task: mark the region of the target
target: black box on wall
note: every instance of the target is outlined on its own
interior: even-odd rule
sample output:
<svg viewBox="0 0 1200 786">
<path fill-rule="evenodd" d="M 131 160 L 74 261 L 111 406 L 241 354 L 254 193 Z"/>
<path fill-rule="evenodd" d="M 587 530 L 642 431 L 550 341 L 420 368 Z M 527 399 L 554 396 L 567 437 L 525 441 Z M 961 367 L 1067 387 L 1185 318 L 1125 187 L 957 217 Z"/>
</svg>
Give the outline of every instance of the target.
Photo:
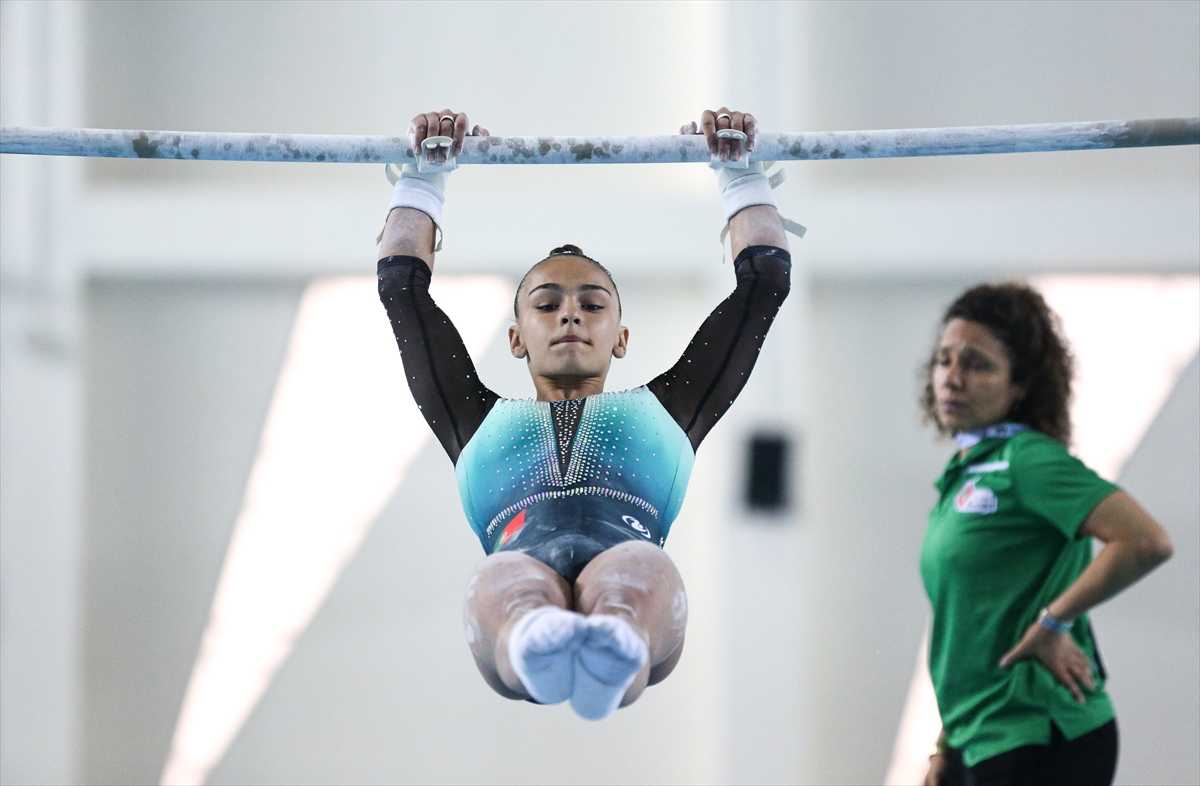
<svg viewBox="0 0 1200 786">
<path fill-rule="evenodd" d="M 748 444 L 746 455 L 746 485 L 744 498 L 748 507 L 754 510 L 773 513 L 785 512 L 789 508 L 791 501 L 789 477 L 792 448 L 789 438 L 782 434 L 774 433 L 761 433 L 753 435 Z"/>
</svg>

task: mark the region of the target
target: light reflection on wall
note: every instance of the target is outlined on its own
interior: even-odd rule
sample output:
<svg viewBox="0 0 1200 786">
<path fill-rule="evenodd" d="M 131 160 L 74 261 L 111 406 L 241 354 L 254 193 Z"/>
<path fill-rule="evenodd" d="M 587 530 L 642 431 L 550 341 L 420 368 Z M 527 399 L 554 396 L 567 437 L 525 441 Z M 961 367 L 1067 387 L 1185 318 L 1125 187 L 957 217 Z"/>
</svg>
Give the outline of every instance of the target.
<svg viewBox="0 0 1200 786">
<path fill-rule="evenodd" d="M 218 763 L 365 536 L 430 433 L 405 384 L 400 359 L 371 275 L 316 280 L 304 292 L 226 557 L 162 777 L 163 784 L 201 784 Z M 512 285 L 503 278 L 484 276 L 439 276 L 432 287 L 433 296 L 456 324 L 470 353 L 477 356 L 497 333 L 510 306 Z"/>
<path fill-rule="evenodd" d="M 1076 358 L 1071 416 L 1074 429 L 1073 452 L 1102 476 L 1115 481 L 1177 383 L 1180 375 L 1200 349 L 1200 275 L 1050 275 L 1030 279 L 1060 317 Z M 888 786 L 922 783 L 928 766 L 928 758 L 941 727 L 927 660 L 927 643 L 922 641 L 886 779 Z"/>
<path fill-rule="evenodd" d="M 1075 432 L 1073 452 L 1102 476 L 1114 482 L 1177 383 L 1179 376 L 1200 348 L 1200 276 L 1065 275 L 1038 277 L 1030 280 L 1061 318 L 1076 357 L 1076 375 L 1071 413 Z"/>
</svg>

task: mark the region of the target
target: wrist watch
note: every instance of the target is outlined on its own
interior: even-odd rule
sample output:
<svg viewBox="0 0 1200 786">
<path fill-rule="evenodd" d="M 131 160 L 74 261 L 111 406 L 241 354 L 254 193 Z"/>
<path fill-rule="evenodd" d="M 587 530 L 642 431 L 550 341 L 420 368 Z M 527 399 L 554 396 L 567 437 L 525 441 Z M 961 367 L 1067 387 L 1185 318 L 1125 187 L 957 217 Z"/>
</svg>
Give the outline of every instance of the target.
<svg viewBox="0 0 1200 786">
<path fill-rule="evenodd" d="M 1037 618 L 1037 623 L 1050 632 L 1057 634 L 1063 634 L 1069 632 L 1074 625 L 1074 621 L 1063 621 L 1056 618 L 1050 614 L 1048 607 L 1042 609 Z"/>
</svg>

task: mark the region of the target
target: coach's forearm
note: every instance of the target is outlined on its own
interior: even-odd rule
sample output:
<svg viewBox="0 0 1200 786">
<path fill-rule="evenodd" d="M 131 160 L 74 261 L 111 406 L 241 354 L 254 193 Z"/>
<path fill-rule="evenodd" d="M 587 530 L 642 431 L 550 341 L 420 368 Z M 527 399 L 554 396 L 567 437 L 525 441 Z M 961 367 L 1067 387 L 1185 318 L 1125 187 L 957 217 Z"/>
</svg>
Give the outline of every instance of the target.
<svg viewBox="0 0 1200 786">
<path fill-rule="evenodd" d="M 1173 548 L 1169 534 L 1125 491 L 1116 491 L 1098 504 L 1080 527 L 1080 535 L 1100 539 L 1105 545 L 1070 587 L 1049 605 L 1049 613 L 1059 619 L 1072 620 L 1120 592 L 1143 577 L 1172 556 Z"/>
<path fill-rule="evenodd" d="M 786 235 L 777 210 L 770 205 L 754 205 L 741 210 L 730 220 L 731 253 L 735 260 L 742 250 L 750 246 L 763 245 L 772 246 L 788 250 Z"/>
<path fill-rule="evenodd" d="M 378 253 L 378 259 L 402 255 L 416 257 L 422 259 L 432 271 L 434 264 L 434 221 L 422 211 L 410 208 L 398 207 L 389 212 Z"/>
</svg>

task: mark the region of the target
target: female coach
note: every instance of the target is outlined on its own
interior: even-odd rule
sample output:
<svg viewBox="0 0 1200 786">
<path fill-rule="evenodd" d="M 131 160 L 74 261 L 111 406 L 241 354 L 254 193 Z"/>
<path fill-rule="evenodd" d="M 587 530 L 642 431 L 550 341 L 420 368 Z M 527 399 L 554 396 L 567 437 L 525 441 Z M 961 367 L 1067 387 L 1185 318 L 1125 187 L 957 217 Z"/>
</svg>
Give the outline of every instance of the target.
<svg viewBox="0 0 1200 786">
<path fill-rule="evenodd" d="M 922 402 L 927 417 L 960 446 L 936 484 L 940 497 L 930 515 L 919 566 L 933 611 L 930 639 L 930 669 L 944 727 L 925 782 L 929 786 L 1024 784 L 1110 784 L 1114 775 L 1118 746 L 1114 710 L 1105 690 L 1105 673 L 1087 611 L 1128 587 L 1171 556 L 1169 535 L 1128 495 L 1068 454 L 1071 359 L 1054 315 L 1038 293 L 1024 284 L 981 285 L 964 293 L 944 313 L 941 336 L 930 359 Z M 1093 560 L 1092 538 L 1104 545 Z"/>
</svg>

